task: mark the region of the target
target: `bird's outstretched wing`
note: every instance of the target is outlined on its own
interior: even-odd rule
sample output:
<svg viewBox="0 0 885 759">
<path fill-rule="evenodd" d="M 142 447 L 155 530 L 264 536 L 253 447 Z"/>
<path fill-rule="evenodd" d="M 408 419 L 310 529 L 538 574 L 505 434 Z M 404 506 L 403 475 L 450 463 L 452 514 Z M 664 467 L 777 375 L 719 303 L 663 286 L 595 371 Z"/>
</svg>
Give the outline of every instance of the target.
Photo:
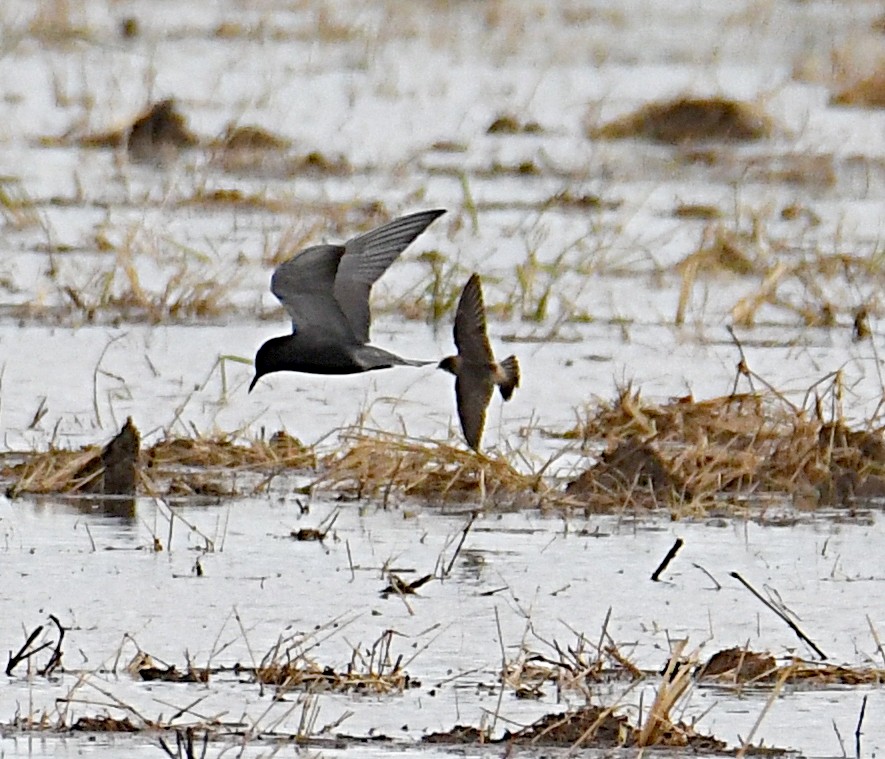
<svg viewBox="0 0 885 759">
<path fill-rule="evenodd" d="M 368 342 L 370 321 L 369 299 L 372 286 L 393 262 L 424 229 L 446 211 L 442 210 L 431 210 L 416 213 L 396 219 L 346 243 L 334 281 L 334 296 L 353 333 L 360 342 Z"/>
<path fill-rule="evenodd" d="M 483 430 L 485 423 L 486 411 L 493 393 L 493 387 L 488 370 L 484 370 L 479 367 L 464 367 L 457 377 L 455 385 L 457 410 L 463 434 L 469 446 L 479 452 Z"/>
<path fill-rule="evenodd" d="M 320 334 L 345 343 L 353 343 L 356 339 L 347 319 L 333 293 L 334 285 L 340 262 L 345 253 L 345 246 L 325 244 L 307 248 L 279 266 L 271 278 L 271 290 L 291 316 L 294 334 Z"/>
<path fill-rule="evenodd" d="M 474 273 L 470 277 L 461 294 L 457 308 L 454 326 L 454 339 L 458 352 L 464 363 L 482 365 L 489 371 L 495 359 L 487 336 L 486 319 L 482 290 L 479 276 Z"/>
</svg>

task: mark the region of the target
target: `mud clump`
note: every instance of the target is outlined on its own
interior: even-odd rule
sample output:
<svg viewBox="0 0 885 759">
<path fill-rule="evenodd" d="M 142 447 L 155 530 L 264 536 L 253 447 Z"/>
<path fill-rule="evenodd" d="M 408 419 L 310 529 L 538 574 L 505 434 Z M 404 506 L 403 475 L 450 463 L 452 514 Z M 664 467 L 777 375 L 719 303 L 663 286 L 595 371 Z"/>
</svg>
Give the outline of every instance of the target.
<svg viewBox="0 0 885 759">
<path fill-rule="evenodd" d="M 587 137 L 599 139 L 641 139 L 672 145 L 707 141 L 726 142 L 744 142 L 761 140 L 770 136 L 773 130 L 771 119 L 756 106 L 723 98 L 681 98 L 668 102 L 648 104 L 632 114 L 597 128 L 591 127 L 587 129 Z"/>
<path fill-rule="evenodd" d="M 98 455 L 86 462 L 74 475 L 74 480 L 84 483 L 79 491 L 109 496 L 135 496 L 137 487 L 138 475 L 138 461 L 140 450 L 140 435 L 130 416 L 118 435 L 109 442 Z"/>
<path fill-rule="evenodd" d="M 178 111 L 174 99 L 169 98 L 151 105 L 144 111 L 128 126 L 111 131 L 86 135 L 76 140 L 82 147 L 101 148 L 114 148 L 125 147 L 131 161 L 146 163 L 163 163 L 175 158 L 181 150 L 199 145 L 200 139 L 188 129 L 185 117 Z"/>
<path fill-rule="evenodd" d="M 735 647 L 719 651 L 712 655 L 708 661 L 700 667 L 695 676 L 697 680 L 707 679 L 718 679 L 736 683 L 744 683 L 770 676 L 777 671 L 777 665 L 773 656 Z"/>
<path fill-rule="evenodd" d="M 674 497 L 684 497 L 689 494 L 664 460 L 650 444 L 631 437 L 621 442 L 612 450 L 605 453 L 596 465 L 586 470 L 566 487 L 566 495 L 587 501 L 590 511 L 600 496 L 606 502 L 608 494 L 630 491 L 639 491 L 661 503 L 670 503 Z"/>
<path fill-rule="evenodd" d="M 291 141 L 285 138 L 272 133 L 260 127 L 252 126 L 243 126 L 237 127 L 230 125 L 215 146 L 228 151 L 278 151 L 288 149 L 291 145 Z"/>
<path fill-rule="evenodd" d="M 184 116 L 179 113 L 173 99 L 166 99 L 151 106 L 133 123 L 127 134 L 126 146 L 129 157 L 132 161 L 151 163 L 161 163 L 175 157 L 179 151 L 197 145 L 199 141 L 194 134 L 189 131 Z"/>
</svg>

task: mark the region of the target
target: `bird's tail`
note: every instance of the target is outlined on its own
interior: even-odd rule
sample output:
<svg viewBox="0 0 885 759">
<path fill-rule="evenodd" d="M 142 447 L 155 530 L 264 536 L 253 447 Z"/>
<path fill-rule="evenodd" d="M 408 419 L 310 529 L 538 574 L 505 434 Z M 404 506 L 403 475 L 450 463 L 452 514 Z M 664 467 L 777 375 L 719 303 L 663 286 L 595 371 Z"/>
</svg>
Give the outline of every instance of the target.
<svg viewBox="0 0 885 759">
<path fill-rule="evenodd" d="M 500 362 L 499 366 L 501 371 L 501 375 L 497 380 L 501 396 L 506 401 L 512 397 L 515 388 L 519 386 L 520 378 L 520 368 L 516 356 L 512 355 Z"/>
<path fill-rule="evenodd" d="M 424 366 L 432 364 L 438 364 L 438 360 L 416 360 L 399 357 L 399 365 L 418 367 Z"/>
<path fill-rule="evenodd" d="M 353 354 L 358 363 L 367 371 L 402 366 L 409 366 L 418 367 L 436 363 L 435 361 L 415 360 L 404 358 L 378 347 L 370 345 L 362 345 L 353 349 Z"/>
</svg>

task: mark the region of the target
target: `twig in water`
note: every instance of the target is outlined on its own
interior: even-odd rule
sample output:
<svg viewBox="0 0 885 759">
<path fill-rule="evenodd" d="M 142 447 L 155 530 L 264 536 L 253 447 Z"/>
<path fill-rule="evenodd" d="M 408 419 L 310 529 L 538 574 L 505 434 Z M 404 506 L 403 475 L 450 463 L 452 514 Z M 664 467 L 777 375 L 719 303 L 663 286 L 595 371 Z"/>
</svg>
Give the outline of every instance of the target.
<svg viewBox="0 0 885 759">
<path fill-rule="evenodd" d="M 476 518 L 477 513 L 473 512 L 469 520 L 464 528 L 459 542 L 449 562 L 442 575 L 442 579 L 446 579 L 452 571 L 455 562 L 462 548 L 470 529 Z"/>
<path fill-rule="evenodd" d="M 15 667 L 22 661 L 49 647 L 50 643 L 44 643 L 34 650 L 29 652 L 28 649 L 36 638 L 38 637 L 43 630 L 43 626 L 39 625 L 28 637 L 26 641 L 15 655 L 10 654 L 5 672 L 7 676 L 11 675 Z"/>
<path fill-rule="evenodd" d="M 742 584 L 759 600 L 772 611 L 804 642 L 819 656 L 821 660 L 827 660 L 828 658 L 814 642 L 783 612 L 766 599 L 747 582 L 739 573 L 733 571 L 729 574 Z"/>
<path fill-rule="evenodd" d="M 666 569 L 669 564 L 684 544 L 683 538 L 677 538 L 676 540 L 664 558 L 651 576 L 651 580 L 657 582 L 661 573 Z"/>
<path fill-rule="evenodd" d="M 855 732 L 855 750 L 857 759 L 859 759 L 861 755 L 861 742 L 862 728 L 868 696 L 864 694 Z"/>
<path fill-rule="evenodd" d="M 354 565 L 352 559 L 352 555 L 351 550 L 348 539 L 346 539 L 345 542 L 346 551 L 348 559 L 348 563 L 350 571 L 351 577 L 351 582 L 355 581 L 355 570 Z"/>
<path fill-rule="evenodd" d="M 714 590 L 721 590 L 721 585 L 709 571 L 699 564 L 693 562 L 692 566 L 698 569 L 708 576 L 715 586 Z"/>
<path fill-rule="evenodd" d="M 832 726 L 835 733 L 838 741 L 840 745 L 840 748 L 843 759 L 847 759 L 847 753 L 845 749 L 844 742 L 841 735 L 837 724 L 835 719 L 832 719 Z"/>
<path fill-rule="evenodd" d="M 498 699 L 496 705 L 495 711 L 492 716 L 492 723 L 489 727 L 489 734 L 493 733 L 500 715 L 500 711 L 503 699 L 503 695 L 505 688 L 504 673 L 506 672 L 507 664 L 506 653 L 504 645 L 503 636 L 497 604 L 495 607 L 495 614 L 496 626 L 501 654 L 501 675 Z"/>
<path fill-rule="evenodd" d="M 56 616 L 50 613 L 49 618 L 55 625 L 58 630 L 59 636 L 52 655 L 46 666 L 37 673 L 43 676 L 48 677 L 61 662 L 62 658 L 62 643 L 64 638 L 65 630 Z"/>
</svg>

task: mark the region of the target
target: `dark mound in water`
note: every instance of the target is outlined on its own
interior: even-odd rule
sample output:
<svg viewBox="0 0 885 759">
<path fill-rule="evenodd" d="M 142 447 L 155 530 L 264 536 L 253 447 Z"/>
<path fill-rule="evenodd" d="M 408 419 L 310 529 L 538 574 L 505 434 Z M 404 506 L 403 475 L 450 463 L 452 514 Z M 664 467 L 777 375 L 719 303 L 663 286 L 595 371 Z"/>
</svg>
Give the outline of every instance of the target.
<svg viewBox="0 0 885 759">
<path fill-rule="evenodd" d="M 648 104 L 634 113 L 602 126 L 587 129 L 587 137 L 599 139 L 641 139 L 673 145 L 706 141 L 739 142 L 761 140 L 771 135 L 773 128 L 771 120 L 758 108 L 752 105 L 724 98 L 682 98 L 672 101 Z"/>
</svg>

